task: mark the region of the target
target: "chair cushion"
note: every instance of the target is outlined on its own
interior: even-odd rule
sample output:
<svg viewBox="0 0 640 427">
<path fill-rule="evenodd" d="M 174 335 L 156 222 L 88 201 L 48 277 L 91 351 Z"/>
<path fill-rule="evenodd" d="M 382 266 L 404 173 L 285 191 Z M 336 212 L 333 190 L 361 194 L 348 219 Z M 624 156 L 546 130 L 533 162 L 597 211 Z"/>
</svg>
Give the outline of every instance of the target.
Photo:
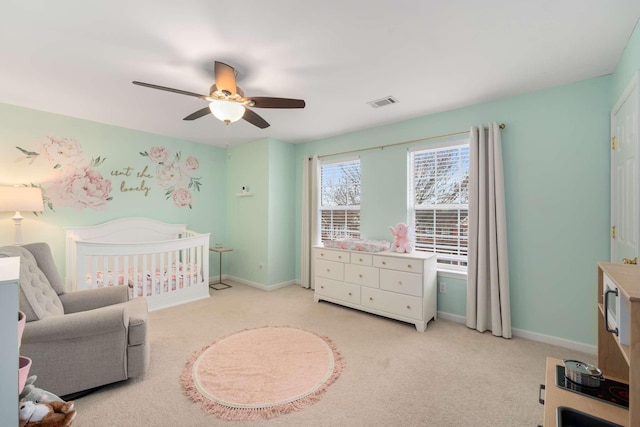
<svg viewBox="0 0 640 427">
<path fill-rule="evenodd" d="M 27 322 L 41 319 L 55 315 L 64 315 L 64 310 L 62 304 L 57 294 L 53 289 L 44 273 L 40 270 L 34 257 L 28 250 L 18 246 L 6 246 L 0 248 L 0 256 L 5 257 L 12 257 L 16 256 L 20 257 L 20 310 L 24 312 L 26 317 Z"/>
<path fill-rule="evenodd" d="M 62 280 L 55 264 L 50 246 L 44 242 L 39 242 L 35 243 L 25 244 L 20 246 L 30 251 L 37 263 L 38 267 L 46 276 L 51 286 L 58 295 L 64 294 L 65 290 Z"/>
</svg>

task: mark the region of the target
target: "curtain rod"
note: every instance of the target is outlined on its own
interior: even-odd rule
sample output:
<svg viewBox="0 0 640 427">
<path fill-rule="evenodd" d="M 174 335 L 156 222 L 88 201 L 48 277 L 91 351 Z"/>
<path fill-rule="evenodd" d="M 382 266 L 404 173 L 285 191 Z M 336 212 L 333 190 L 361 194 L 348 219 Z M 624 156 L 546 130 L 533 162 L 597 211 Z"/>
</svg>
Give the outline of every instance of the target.
<svg viewBox="0 0 640 427">
<path fill-rule="evenodd" d="M 318 158 L 328 157 L 332 156 L 355 153 L 358 152 L 373 150 L 396 146 L 403 145 L 437 139 L 454 136 L 461 135 L 469 133 L 468 129 L 467 131 L 458 132 L 433 136 L 417 139 L 383 145 L 359 149 L 352 150 L 329 154 L 319 155 Z M 502 122 L 499 126 L 500 129 L 505 129 L 506 125 Z"/>
</svg>

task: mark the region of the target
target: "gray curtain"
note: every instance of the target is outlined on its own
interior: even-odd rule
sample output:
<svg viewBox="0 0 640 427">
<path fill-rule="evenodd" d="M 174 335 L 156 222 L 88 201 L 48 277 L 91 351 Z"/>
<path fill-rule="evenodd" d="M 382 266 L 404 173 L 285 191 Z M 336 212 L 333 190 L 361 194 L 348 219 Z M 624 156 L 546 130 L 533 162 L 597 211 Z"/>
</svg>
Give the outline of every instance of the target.
<svg viewBox="0 0 640 427">
<path fill-rule="evenodd" d="M 320 228 L 318 216 L 319 202 L 319 159 L 317 155 L 310 158 L 305 157 L 303 160 L 302 207 L 301 236 L 301 279 L 300 283 L 302 287 L 314 289 L 313 277 L 311 257 L 312 257 L 312 247 L 320 243 Z"/>
<path fill-rule="evenodd" d="M 493 335 L 511 339 L 511 326 L 507 245 L 503 167 L 500 129 L 498 123 L 492 123 L 487 130 L 484 126 L 472 127 L 470 132 L 469 199 L 469 241 L 466 325 L 481 332 L 491 330 Z"/>
</svg>

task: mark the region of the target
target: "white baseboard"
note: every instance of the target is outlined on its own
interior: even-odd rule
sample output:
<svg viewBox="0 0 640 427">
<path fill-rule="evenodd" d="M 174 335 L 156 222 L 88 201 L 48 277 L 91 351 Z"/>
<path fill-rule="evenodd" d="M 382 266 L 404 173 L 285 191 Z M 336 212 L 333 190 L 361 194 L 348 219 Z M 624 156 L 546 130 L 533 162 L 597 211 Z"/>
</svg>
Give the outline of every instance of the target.
<svg viewBox="0 0 640 427">
<path fill-rule="evenodd" d="M 512 328 L 512 332 L 513 336 L 562 347 L 569 349 L 578 351 L 593 355 L 597 355 L 597 346 L 578 342 L 529 331 L 515 328 Z M 463 316 L 442 312 L 438 312 L 438 317 L 442 319 L 464 324 L 466 324 L 466 318 Z"/>
<path fill-rule="evenodd" d="M 224 275 L 223 280 L 227 278 L 236 282 L 267 291 L 271 291 L 286 287 L 292 285 L 296 284 L 296 280 L 292 280 L 272 285 L 266 285 L 232 276 Z"/>
</svg>

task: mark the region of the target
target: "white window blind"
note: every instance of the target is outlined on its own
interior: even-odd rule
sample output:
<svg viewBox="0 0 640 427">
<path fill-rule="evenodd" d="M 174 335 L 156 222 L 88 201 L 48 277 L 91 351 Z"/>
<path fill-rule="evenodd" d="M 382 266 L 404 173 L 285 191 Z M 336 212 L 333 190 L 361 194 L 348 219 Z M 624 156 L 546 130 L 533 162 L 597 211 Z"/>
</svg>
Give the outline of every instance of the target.
<svg viewBox="0 0 640 427">
<path fill-rule="evenodd" d="M 448 269 L 466 270 L 468 249 L 469 153 L 468 141 L 462 146 L 459 141 L 452 145 L 431 149 L 410 152 L 410 179 L 409 192 L 410 216 L 415 236 L 415 245 L 417 250 L 436 252 L 439 263 L 446 264 Z"/>
<path fill-rule="evenodd" d="M 328 163 L 322 163 L 321 168 L 320 210 L 321 226 L 321 240 L 334 240 L 340 238 L 360 238 L 360 197 L 361 191 L 360 174 L 360 159 Z"/>
</svg>

